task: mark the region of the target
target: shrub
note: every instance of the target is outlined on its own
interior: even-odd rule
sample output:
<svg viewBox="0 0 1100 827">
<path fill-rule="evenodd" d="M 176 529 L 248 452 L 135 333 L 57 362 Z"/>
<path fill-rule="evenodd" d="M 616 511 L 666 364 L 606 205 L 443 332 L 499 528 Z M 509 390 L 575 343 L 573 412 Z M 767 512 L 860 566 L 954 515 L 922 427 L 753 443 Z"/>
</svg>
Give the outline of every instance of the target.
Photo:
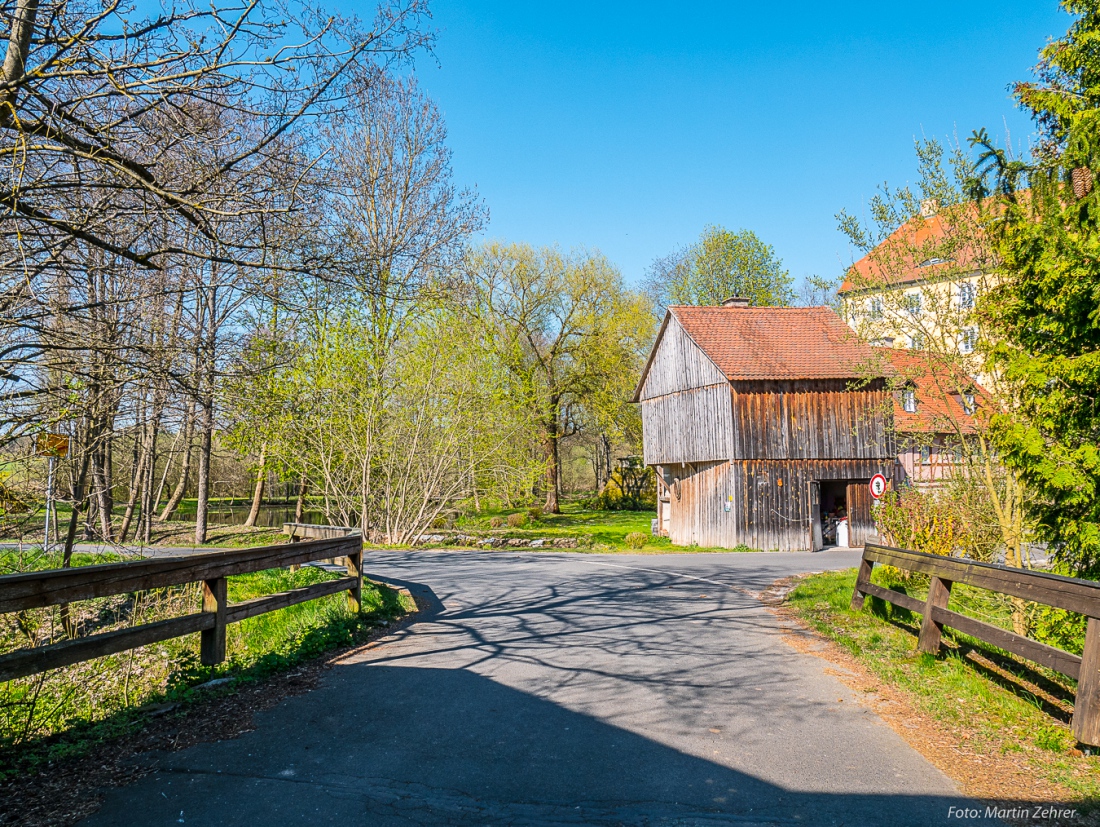
<svg viewBox="0 0 1100 827">
<path fill-rule="evenodd" d="M 508 527 L 516 528 L 521 527 L 527 523 L 528 517 L 526 513 L 519 512 L 508 515 L 507 520 Z"/>
<path fill-rule="evenodd" d="M 875 510 L 875 522 L 888 545 L 941 555 L 961 554 L 972 559 L 987 561 L 993 559 L 1001 541 L 995 514 L 991 513 L 989 499 L 975 481 L 955 479 L 940 491 L 922 491 L 912 487 L 886 493 Z"/>
<path fill-rule="evenodd" d="M 641 532 L 630 532 L 625 535 L 624 540 L 627 546 L 634 549 L 639 549 L 645 546 L 649 541 L 649 537 L 645 534 Z"/>
<path fill-rule="evenodd" d="M 535 506 L 528 509 L 528 516 L 532 522 L 538 522 L 543 515 L 543 510 L 540 506 Z"/>
<path fill-rule="evenodd" d="M 490 527 L 495 529 L 500 528 L 504 525 L 504 519 L 499 516 L 493 516 L 489 521 Z"/>
<path fill-rule="evenodd" d="M 591 506 L 600 510 L 625 510 L 636 511 L 656 509 L 656 491 L 651 469 L 645 468 L 633 477 L 624 481 L 622 473 L 618 471 L 613 472 L 600 494 L 591 501 Z"/>
</svg>

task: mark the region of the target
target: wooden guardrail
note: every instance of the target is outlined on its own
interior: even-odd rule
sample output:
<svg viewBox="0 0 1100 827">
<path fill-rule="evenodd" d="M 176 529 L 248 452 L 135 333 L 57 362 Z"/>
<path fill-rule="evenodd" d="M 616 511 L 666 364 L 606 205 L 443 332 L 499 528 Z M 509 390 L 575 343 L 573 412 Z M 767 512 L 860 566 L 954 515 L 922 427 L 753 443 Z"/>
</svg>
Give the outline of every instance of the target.
<svg viewBox="0 0 1100 827">
<path fill-rule="evenodd" d="M 1100 583 L 1045 573 L 870 544 L 864 547 L 851 604 L 853 610 L 862 609 L 865 596 L 873 596 L 923 615 L 917 646 L 919 651 L 935 654 L 940 653 L 942 630 L 946 626 L 1078 680 L 1072 723 L 1073 734 L 1080 743 L 1100 746 Z M 1084 649 L 1082 657 L 947 609 L 952 585 L 957 583 L 992 591 L 1081 614 L 1088 617 Z M 903 570 L 928 574 L 930 581 L 927 599 L 922 601 L 900 592 L 870 583 L 874 563 L 888 564 Z"/>
<path fill-rule="evenodd" d="M 338 538 L 360 533 L 360 529 L 342 526 L 333 526 L 288 522 L 283 524 L 282 532 L 290 536 L 290 542 L 297 543 L 303 540 L 326 539 Z"/>
<path fill-rule="evenodd" d="M 201 631 L 200 655 L 203 665 L 214 665 L 226 659 L 226 626 L 244 619 L 347 590 L 350 608 L 357 613 L 361 607 L 362 581 L 362 541 L 359 535 L 267 547 L 31 572 L 0 576 L 0 614 L 195 582 L 202 582 L 202 611 L 188 615 L 0 655 L 0 681 L 5 681 Z M 227 603 L 227 576 L 295 565 L 336 557 L 345 557 L 348 576 L 233 604 Z"/>
</svg>

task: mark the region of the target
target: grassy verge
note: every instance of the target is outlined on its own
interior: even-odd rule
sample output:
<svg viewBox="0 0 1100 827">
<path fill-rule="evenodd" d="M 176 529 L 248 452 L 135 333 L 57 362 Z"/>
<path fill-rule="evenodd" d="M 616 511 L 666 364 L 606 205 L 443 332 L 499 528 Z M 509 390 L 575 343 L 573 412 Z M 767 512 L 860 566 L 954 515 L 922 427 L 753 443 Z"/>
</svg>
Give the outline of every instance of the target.
<svg viewBox="0 0 1100 827">
<path fill-rule="evenodd" d="M 577 501 L 566 501 L 560 514 L 544 514 L 535 509 L 486 507 L 478 513 L 462 516 L 445 528 L 429 529 L 427 533 L 450 535 L 463 534 L 479 537 L 532 540 L 577 539 L 577 551 L 601 553 L 643 553 L 751 552 L 757 550 L 746 546 L 729 549 L 695 546 L 673 546 L 667 537 L 656 537 L 651 534 L 651 521 L 657 514 L 653 511 L 611 511 L 586 509 Z M 280 544 L 289 540 L 278 527 L 248 527 L 233 525 L 210 525 L 205 548 L 241 548 Z M 153 525 L 151 545 L 163 547 L 194 547 L 194 522 L 170 521 Z M 24 534 L 23 541 L 33 545 L 41 545 L 41 529 L 35 522 Z M 506 518 L 516 514 L 526 517 L 526 522 L 519 526 L 508 526 Z M 19 537 L 12 535 L 6 542 L 19 541 Z M 634 545 L 627 542 L 628 535 L 634 535 Z"/>
<path fill-rule="evenodd" d="M 289 541 L 288 536 L 282 533 L 281 527 L 253 527 L 211 524 L 208 528 L 207 539 L 202 547 L 221 548 L 238 548 L 280 544 Z M 154 523 L 149 546 L 194 548 L 195 523 L 184 521 L 167 521 L 162 523 Z M 22 543 L 29 546 L 41 546 L 43 539 L 41 526 L 33 526 L 31 530 L 8 530 L 0 542 L 9 543 Z M 59 520 L 60 537 L 63 541 L 67 521 Z M 55 535 L 51 535 L 51 548 L 62 541 Z M 131 533 L 126 546 L 138 546 Z M 77 545 L 84 543 L 78 533 Z M 116 520 L 116 530 L 120 523 Z"/>
<path fill-rule="evenodd" d="M 198 634 L 0 684 L 0 778 L 32 774 L 56 761 L 75 758 L 142 727 L 148 716 L 166 708 L 191 705 L 220 691 L 256 682 L 309 660 L 331 649 L 364 641 L 375 628 L 415 608 L 404 594 L 365 582 L 362 613 L 352 614 L 342 593 L 255 617 L 228 627 L 226 662 L 214 668 L 200 665 Z M 104 631 L 198 610 L 199 597 L 196 585 L 71 604 L 83 633 Z M 278 569 L 229 577 L 229 597 L 232 602 L 299 587 L 340 576 L 314 567 L 304 567 L 294 572 Z M 56 609 L 1 616 L 0 652 L 58 638 Z M 221 677 L 230 679 L 213 690 L 201 686 Z M 73 562 L 103 562 L 103 557 L 97 556 Z"/>
<path fill-rule="evenodd" d="M 915 647 L 921 617 L 872 597 L 862 612 L 852 612 L 849 607 L 855 580 L 855 570 L 814 575 L 801 580 L 787 597 L 787 607 L 812 628 L 836 642 L 879 680 L 900 691 L 910 706 L 939 724 L 979 759 L 1006 760 L 1029 775 L 1070 793 L 1072 798 L 1094 808 L 1100 800 L 1100 760 L 1077 749 L 1068 724 L 1075 684 L 1065 677 L 1027 663 L 953 631 L 944 630 L 945 654 L 939 657 L 917 654 Z M 906 590 L 906 583 L 886 582 L 890 588 Z"/>
<path fill-rule="evenodd" d="M 455 525 L 455 531 L 483 533 L 509 538 L 534 539 L 578 538 L 580 542 L 577 552 L 663 553 L 723 552 L 731 550 L 694 546 L 672 546 L 668 538 L 651 536 L 651 522 L 656 516 L 656 511 L 605 511 L 584 509 L 578 502 L 564 502 L 561 514 L 544 514 L 520 527 L 492 526 L 495 517 L 505 521 L 511 514 L 528 514 L 528 509 L 485 509 L 478 514 L 460 518 Z M 636 546 L 627 545 L 626 537 L 631 534 L 644 535 L 644 544 Z M 753 551 L 747 547 L 740 547 L 734 551 Z"/>
</svg>

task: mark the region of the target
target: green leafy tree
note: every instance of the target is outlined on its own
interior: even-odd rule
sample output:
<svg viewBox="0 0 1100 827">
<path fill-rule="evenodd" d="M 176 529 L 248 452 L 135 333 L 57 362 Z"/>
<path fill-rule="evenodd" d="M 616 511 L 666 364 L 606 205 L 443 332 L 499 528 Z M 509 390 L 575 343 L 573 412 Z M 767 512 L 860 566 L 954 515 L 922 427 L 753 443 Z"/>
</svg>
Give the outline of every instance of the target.
<svg viewBox="0 0 1100 827">
<path fill-rule="evenodd" d="M 567 254 L 555 248 L 535 249 L 527 244 L 489 244 L 473 250 L 467 258 L 471 293 L 468 312 L 510 374 L 514 398 L 528 410 L 539 440 L 545 471 L 543 487 L 547 512 L 558 513 L 561 487 L 561 441 L 590 421 L 614 432 L 629 428 L 630 411 L 625 403 L 653 333 L 653 317 L 646 298 L 623 287 L 621 274 L 602 254 L 577 251 Z"/>
<path fill-rule="evenodd" d="M 669 305 L 717 305 L 729 297 L 747 297 L 754 306 L 788 306 L 794 300 L 793 281 L 772 247 L 761 240 L 750 230 L 731 231 L 719 226 L 708 226 L 695 243 L 657 260 L 651 265 L 646 283 L 646 289 L 661 312 Z"/>
<path fill-rule="evenodd" d="M 1029 505 L 1045 537 L 1054 543 L 1064 561 L 1080 574 L 1100 572 L 1100 248 L 1100 195 L 1094 185 L 1094 171 L 1100 166 L 1100 4 L 1096 0 L 1064 0 L 1063 8 L 1078 17 L 1065 36 L 1042 48 L 1036 81 L 1016 84 L 1015 95 L 1021 106 L 1033 115 L 1041 137 L 1028 160 L 1015 159 L 994 145 L 983 129 L 971 138 L 980 151 L 980 173 L 971 182 L 971 195 L 992 204 L 989 217 L 1001 262 L 999 284 L 979 306 L 997 343 L 993 353 L 996 366 L 1013 386 L 1017 405 L 995 418 L 999 446 L 1007 463 L 1020 470 L 1031 492 Z"/>
</svg>

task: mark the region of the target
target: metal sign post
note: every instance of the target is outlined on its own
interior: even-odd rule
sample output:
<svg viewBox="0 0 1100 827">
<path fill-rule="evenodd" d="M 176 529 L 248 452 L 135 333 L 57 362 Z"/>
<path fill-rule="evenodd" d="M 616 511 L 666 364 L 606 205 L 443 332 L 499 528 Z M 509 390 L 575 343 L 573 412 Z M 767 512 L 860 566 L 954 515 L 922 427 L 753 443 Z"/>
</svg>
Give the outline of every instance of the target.
<svg viewBox="0 0 1100 827">
<path fill-rule="evenodd" d="M 48 470 L 46 500 L 46 512 L 43 551 L 48 554 L 50 546 L 50 528 L 53 505 L 52 489 L 56 459 L 67 456 L 69 449 L 69 438 L 62 434 L 54 434 L 45 432 L 38 435 L 36 446 L 36 453 L 48 456 Z"/>
<path fill-rule="evenodd" d="M 44 538 L 43 552 L 48 553 L 50 549 L 50 532 L 52 500 L 52 490 L 55 461 L 55 457 L 50 455 L 48 461 L 48 473 L 46 499 L 45 531 Z"/>
</svg>

